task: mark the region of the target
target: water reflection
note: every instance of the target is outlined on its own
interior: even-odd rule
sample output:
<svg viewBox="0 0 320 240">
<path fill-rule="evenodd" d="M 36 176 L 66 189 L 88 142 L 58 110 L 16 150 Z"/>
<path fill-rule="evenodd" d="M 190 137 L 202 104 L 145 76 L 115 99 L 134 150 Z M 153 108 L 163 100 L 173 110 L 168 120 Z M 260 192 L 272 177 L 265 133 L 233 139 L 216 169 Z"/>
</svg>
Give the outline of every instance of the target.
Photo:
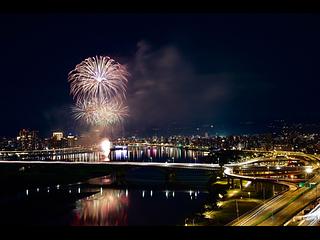
<svg viewBox="0 0 320 240">
<path fill-rule="evenodd" d="M 100 193 L 92 195 L 86 199 L 81 200 L 77 202 L 77 206 L 75 210 L 75 216 L 73 221 L 71 225 L 82 226 L 82 225 L 91 226 L 117 226 L 128 225 L 127 209 L 129 204 L 128 197 L 125 192 L 126 191 L 120 190 L 106 189 L 105 188 L 103 192 L 101 187 Z"/>
<path fill-rule="evenodd" d="M 158 161 L 163 162 L 161 161 L 183 162 L 197 162 L 204 156 L 204 152 L 200 151 L 191 150 L 187 150 L 179 148 L 171 147 L 148 146 L 140 147 L 131 146 L 125 149 L 116 149 L 110 153 L 110 159 L 114 161 L 114 160 L 135 161 Z"/>
</svg>

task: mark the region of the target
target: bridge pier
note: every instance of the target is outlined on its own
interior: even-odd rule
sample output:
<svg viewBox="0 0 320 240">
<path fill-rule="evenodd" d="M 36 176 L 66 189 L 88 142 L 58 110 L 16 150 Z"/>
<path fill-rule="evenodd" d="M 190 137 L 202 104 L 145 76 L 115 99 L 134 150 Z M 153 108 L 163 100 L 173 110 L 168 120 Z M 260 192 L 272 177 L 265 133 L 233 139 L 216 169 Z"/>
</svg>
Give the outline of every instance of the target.
<svg viewBox="0 0 320 240">
<path fill-rule="evenodd" d="M 243 187 L 242 180 L 243 179 L 240 179 L 240 189 L 241 191 Z"/>
</svg>

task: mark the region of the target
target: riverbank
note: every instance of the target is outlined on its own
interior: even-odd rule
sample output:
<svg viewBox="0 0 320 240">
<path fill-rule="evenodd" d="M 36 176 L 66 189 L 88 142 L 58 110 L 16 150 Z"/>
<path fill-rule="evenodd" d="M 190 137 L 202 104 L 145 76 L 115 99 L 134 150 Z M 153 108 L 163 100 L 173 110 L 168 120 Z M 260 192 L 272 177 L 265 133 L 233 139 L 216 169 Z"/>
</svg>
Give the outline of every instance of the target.
<svg viewBox="0 0 320 240">
<path fill-rule="evenodd" d="M 244 186 L 242 189 L 238 188 L 231 189 L 226 180 L 223 179 L 212 184 L 210 192 L 212 192 L 211 197 L 204 206 L 201 212 L 196 213 L 193 215 L 188 217 L 188 220 L 184 222 L 186 226 L 224 226 L 242 215 L 263 204 L 264 201 L 272 197 L 282 190 L 283 187 L 279 185 L 265 184 L 258 187 L 250 182 L 246 181 L 242 181 Z M 239 184 L 235 179 L 235 185 Z"/>
</svg>

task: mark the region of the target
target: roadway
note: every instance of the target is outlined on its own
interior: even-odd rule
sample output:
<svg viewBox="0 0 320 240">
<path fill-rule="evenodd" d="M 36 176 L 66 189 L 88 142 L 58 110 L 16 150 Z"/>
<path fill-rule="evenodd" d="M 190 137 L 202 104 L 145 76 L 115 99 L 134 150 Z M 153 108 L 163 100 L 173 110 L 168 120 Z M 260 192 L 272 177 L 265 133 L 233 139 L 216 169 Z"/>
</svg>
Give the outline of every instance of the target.
<svg viewBox="0 0 320 240">
<path fill-rule="evenodd" d="M 246 176 L 233 173 L 232 167 L 239 167 L 265 161 L 270 158 L 263 157 L 250 160 L 245 162 L 234 164 L 226 164 L 224 172 L 226 176 L 248 180 L 265 181 L 274 182 L 288 186 L 288 190 L 282 194 L 277 196 L 266 202 L 261 206 L 246 214 L 240 217 L 238 221 L 234 221 L 229 225 L 236 226 L 263 226 L 282 225 L 291 217 L 316 198 L 316 189 L 310 189 L 306 187 L 297 188 L 295 184 L 265 177 L 255 176 Z M 118 161 L 80 162 L 56 161 L 0 161 L 0 164 L 53 164 L 76 165 L 87 165 L 120 166 L 143 167 L 177 168 L 188 169 L 211 170 L 218 170 L 222 168 L 217 164 L 208 164 L 186 163 L 170 163 L 148 162 L 122 162 Z M 315 176 L 311 181 L 318 183 L 320 182 L 320 176 Z M 315 158 L 308 157 L 312 162 Z M 305 156 L 303 153 L 299 156 Z"/>
<path fill-rule="evenodd" d="M 308 214 L 302 215 L 300 215 L 304 213 L 304 211 L 303 211 L 286 223 L 285 226 L 320 226 L 320 205 L 319 203 L 316 207 L 311 210 Z"/>
<path fill-rule="evenodd" d="M 304 208 L 316 199 L 317 195 L 317 189 L 315 188 L 311 188 L 303 187 L 299 189 L 301 191 L 294 192 L 294 193 L 291 198 L 292 199 L 288 199 L 288 204 L 273 215 L 273 218 L 269 218 L 257 225 L 260 226 L 280 226 L 284 224 L 299 211 Z M 320 176 L 315 176 L 315 177 L 309 180 L 311 182 L 320 182 Z"/>
<path fill-rule="evenodd" d="M 124 162 L 116 161 L 86 162 L 79 162 L 57 161 L 6 161 L 2 160 L 1 159 L 0 164 L 54 164 L 75 165 L 101 165 L 105 166 L 109 165 L 112 166 L 116 166 L 147 167 L 151 167 L 172 168 L 193 169 L 202 170 L 218 170 L 222 168 L 217 164 L 207 164 L 185 163 L 171 163 L 149 162 Z"/>
<path fill-rule="evenodd" d="M 317 195 L 318 184 L 316 188 L 309 188 L 305 187 L 297 188 L 295 185 L 291 184 L 289 190 L 282 194 L 266 202 L 258 208 L 240 217 L 238 221 L 234 221 L 229 224 L 232 226 L 280 226 L 284 224 L 292 217 L 298 212 L 311 202 L 315 200 Z M 313 182 L 320 183 L 320 176 L 317 175 L 308 181 Z M 279 181 L 279 183 L 284 184 L 290 184 L 283 182 Z"/>
</svg>

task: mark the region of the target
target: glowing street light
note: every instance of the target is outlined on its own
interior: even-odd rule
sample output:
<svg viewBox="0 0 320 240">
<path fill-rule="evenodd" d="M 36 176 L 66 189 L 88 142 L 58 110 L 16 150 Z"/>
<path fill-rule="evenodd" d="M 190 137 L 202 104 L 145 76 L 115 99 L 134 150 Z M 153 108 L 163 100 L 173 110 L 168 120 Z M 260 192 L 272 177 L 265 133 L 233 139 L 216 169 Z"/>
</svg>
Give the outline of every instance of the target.
<svg viewBox="0 0 320 240">
<path fill-rule="evenodd" d="M 185 221 L 185 226 L 188 226 L 187 223 L 188 218 L 186 218 Z"/>
<path fill-rule="evenodd" d="M 307 174 L 309 174 L 313 172 L 313 169 L 311 167 L 307 167 L 309 168 L 305 168 L 307 169 L 305 170 Z"/>
</svg>

